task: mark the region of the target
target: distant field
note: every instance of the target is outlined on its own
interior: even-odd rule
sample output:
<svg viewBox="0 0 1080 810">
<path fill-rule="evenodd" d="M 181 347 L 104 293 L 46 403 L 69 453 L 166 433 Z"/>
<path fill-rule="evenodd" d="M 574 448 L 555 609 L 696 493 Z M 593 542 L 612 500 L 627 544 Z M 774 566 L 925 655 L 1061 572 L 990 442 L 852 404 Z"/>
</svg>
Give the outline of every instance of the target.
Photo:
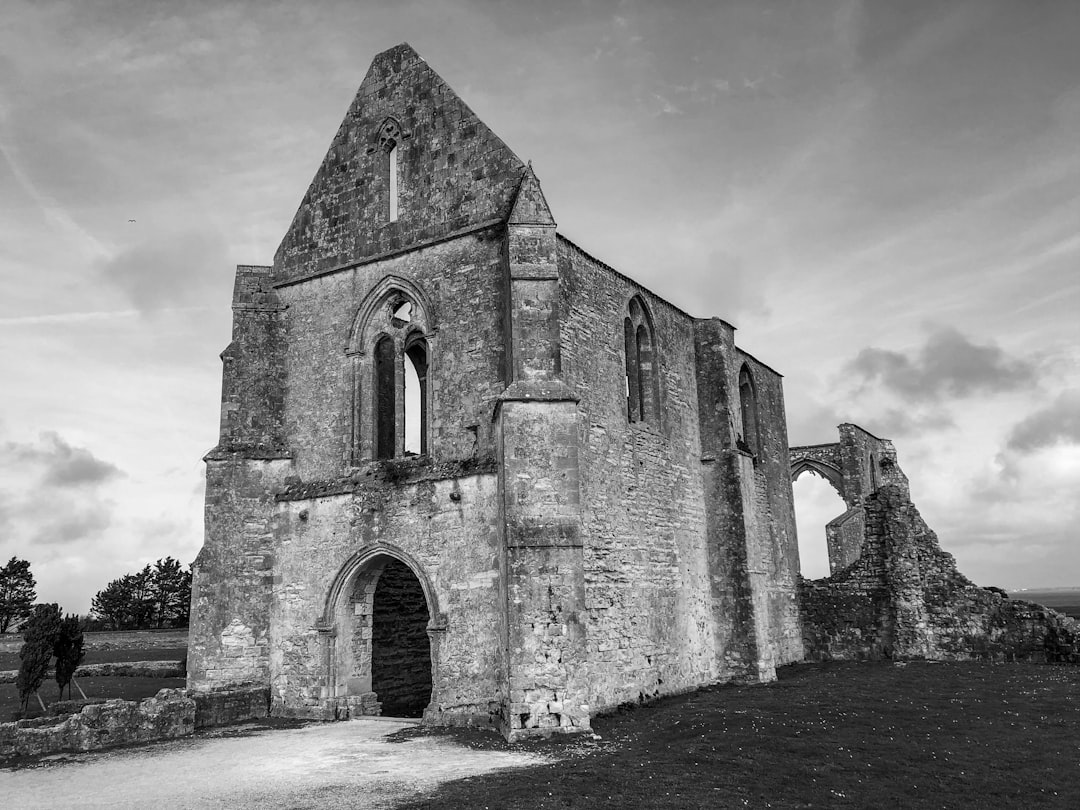
<svg viewBox="0 0 1080 810">
<path fill-rule="evenodd" d="M 1009 593 L 1012 598 L 1038 603 L 1080 620 L 1080 589 L 1061 589 L 1059 590 L 1033 590 L 1017 591 Z"/>
</svg>

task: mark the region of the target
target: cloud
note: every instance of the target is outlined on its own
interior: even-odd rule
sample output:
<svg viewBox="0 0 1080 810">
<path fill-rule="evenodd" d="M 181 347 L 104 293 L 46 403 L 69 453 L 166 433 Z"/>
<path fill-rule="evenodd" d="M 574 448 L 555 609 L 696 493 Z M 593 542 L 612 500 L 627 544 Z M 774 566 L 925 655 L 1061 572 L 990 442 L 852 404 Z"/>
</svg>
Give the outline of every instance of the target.
<svg viewBox="0 0 1080 810">
<path fill-rule="evenodd" d="M 27 444 L 9 441 L 4 446 L 5 454 L 9 454 L 15 462 L 32 463 L 43 469 L 41 480 L 42 485 L 64 488 L 81 487 L 92 487 L 123 475 L 122 471 L 112 463 L 98 459 L 88 448 L 72 446 L 54 431 L 42 433 L 38 444 Z"/>
<path fill-rule="evenodd" d="M 7 441 L 0 445 L 0 541 L 9 540 L 25 556 L 34 545 L 56 546 L 89 541 L 100 536 L 112 523 L 115 504 L 102 496 L 102 487 L 125 476 L 120 468 L 95 456 L 88 448 L 73 445 L 54 431 L 41 433 L 37 442 Z"/>
<path fill-rule="evenodd" d="M 888 408 L 880 414 L 869 415 L 858 423 L 876 435 L 884 437 L 897 438 L 923 434 L 955 427 L 955 422 L 949 414 L 937 408 L 903 410 L 895 408 Z"/>
<path fill-rule="evenodd" d="M 1029 453 L 1058 444 L 1080 444 L 1080 389 L 1072 389 L 1061 393 L 1050 405 L 1036 411 L 1016 424 L 1009 433 L 1006 445 L 1007 449 L 1023 453 Z"/>
<path fill-rule="evenodd" d="M 24 518 L 33 518 L 34 527 L 30 541 L 32 545 L 63 545 L 88 540 L 99 535 L 112 524 L 112 515 L 111 504 L 87 500 L 83 502 L 67 502 L 58 508 L 54 503 L 43 504 L 40 500 L 25 510 Z M 35 514 L 32 510 L 40 510 Z"/>
<path fill-rule="evenodd" d="M 964 397 L 976 394 L 1019 390 L 1036 383 L 1038 367 L 1033 362 L 1011 357 L 995 344 L 975 344 L 954 328 L 947 327 L 934 330 L 921 348 L 908 354 L 870 347 L 862 350 L 846 367 L 846 371 L 859 377 L 864 384 L 879 382 L 911 403 L 936 401 L 943 395 Z"/>
<path fill-rule="evenodd" d="M 140 241 L 98 264 L 105 279 L 123 291 L 137 308 L 145 312 L 221 299 L 224 281 L 231 280 L 228 263 L 229 253 L 221 232 L 211 228 L 201 228 L 179 232 L 149 233 Z"/>
</svg>

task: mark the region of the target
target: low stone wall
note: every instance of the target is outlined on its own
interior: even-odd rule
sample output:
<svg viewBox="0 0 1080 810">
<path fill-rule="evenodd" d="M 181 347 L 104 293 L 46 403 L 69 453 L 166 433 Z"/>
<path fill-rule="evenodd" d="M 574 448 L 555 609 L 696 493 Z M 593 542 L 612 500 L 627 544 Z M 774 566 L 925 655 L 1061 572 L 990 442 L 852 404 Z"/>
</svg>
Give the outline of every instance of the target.
<svg viewBox="0 0 1080 810">
<path fill-rule="evenodd" d="M 194 732 L 196 704 L 182 689 L 163 689 L 154 697 L 137 702 L 116 700 L 86 706 L 78 713 L 62 718 L 47 717 L 0 724 L 0 760 L 21 756 L 32 756 L 65 751 L 86 751 L 128 744 L 175 738 L 189 735 Z"/>
<path fill-rule="evenodd" d="M 270 688 L 251 685 L 205 691 L 188 691 L 189 695 L 196 703 L 195 728 L 199 729 L 233 724 L 253 719 L 263 718 L 269 716 L 270 696 Z"/>
<path fill-rule="evenodd" d="M 976 586 L 957 570 L 954 558 L 940 548 L 938 541 L 904 491 L 887 485 L 866 500 L 864 521 L 865 531 L 861 555 L 855 562 L 826 579 L 802 582 L 799 590 L 807 660 L 909 658 L 944 660 L 1042 661 L 1054 663 L 1080 663 L 1080 622 L 1043 606 L 1021 600 L 1012 600 L 997 592 Z"/>
<path fill-rule="evenodd" d="M 180 678 L 186 675 L 183 661 L 161 661 L 112 662 L 82 665 L 75 670 L 75 678 L 104 677 L 137 677 L 160 678 Z M 18 670 L 0 671 L 0 684 L 16 682 Z M 53 678 L 51 671 L 46 680 Z"/>
<path fill-rule="evenodd" d="M 0 724 L 0 761 L 22 756 L 35 756 L 66 751 L 88 751 L 123 745 L 170 739 L 191 735 L 197 729 L 234 724 L 267 716 L 269 707 L 269 687 L 241 686 L 207 692 L 189 692 L 179 689 L 162 689 L 153 697 L 136 702 L 117 699 L 91 703 L 82 707 L 78 713 L 60 717 L 50 716 Z"/>
</svg>

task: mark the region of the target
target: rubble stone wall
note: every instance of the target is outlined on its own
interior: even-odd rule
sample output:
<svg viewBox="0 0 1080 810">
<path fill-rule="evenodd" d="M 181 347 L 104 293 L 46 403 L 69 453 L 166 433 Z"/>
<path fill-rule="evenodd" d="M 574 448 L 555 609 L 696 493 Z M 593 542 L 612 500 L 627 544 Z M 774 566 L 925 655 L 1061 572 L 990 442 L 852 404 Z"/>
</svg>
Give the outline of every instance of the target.
<svg viewBox="0 0 1080 810">
<path fill-rule="evenodd" d="M 903 488 L 887 485 L 866 499 L 863 553 L 855 562 L 827 579 L 802 582 L 800 596 L 808 660 L 906 658 L 961 660 L 1080 662 L 1080 622 L 1041 606 L 978 587 L 959 572 L 952 556 L 941 549 L 936 536 L 923 520 Z"/>
<path fill-rule="evenodd" d="M 192 734 L 195 728 L 196 702 L 179 689 L 163 689 L 154 697 L 138 701 L 113 700 L 87 705 L 78 713 L 62 718 L 48 717 L 0 724 L 0 760 L 21 756 L 34 756 L 63 751 L 88 751 L 121 745 L 182 737 Z"/>
</svg>

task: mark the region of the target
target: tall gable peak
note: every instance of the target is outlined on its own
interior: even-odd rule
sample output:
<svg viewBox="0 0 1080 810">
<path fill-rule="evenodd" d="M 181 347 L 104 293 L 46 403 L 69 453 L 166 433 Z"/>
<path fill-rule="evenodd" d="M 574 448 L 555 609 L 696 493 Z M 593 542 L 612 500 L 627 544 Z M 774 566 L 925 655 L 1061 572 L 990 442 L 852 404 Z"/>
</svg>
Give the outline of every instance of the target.
<svg viewBox="0 0 1080 810">
<path fill-rule="evenodd" d="M 411 46 L 404 42 L 376 55 L 275 256 L 274 272 L 276 279 L 296 278 L 431 241 L 472 228 L 507 220 L 525 165 L 475 114 Z"/>
</svg>

